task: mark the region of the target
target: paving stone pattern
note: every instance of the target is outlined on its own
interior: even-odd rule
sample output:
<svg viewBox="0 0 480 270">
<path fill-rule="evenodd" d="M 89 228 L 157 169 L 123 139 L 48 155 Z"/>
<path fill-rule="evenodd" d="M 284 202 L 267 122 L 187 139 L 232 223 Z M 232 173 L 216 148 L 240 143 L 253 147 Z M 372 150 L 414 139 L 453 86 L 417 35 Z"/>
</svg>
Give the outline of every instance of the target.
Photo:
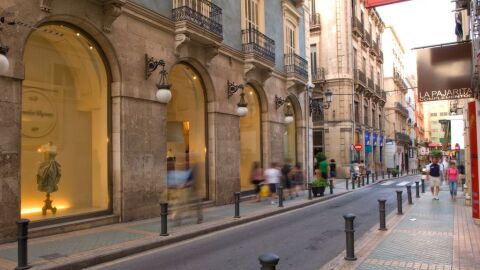
<svg viewBox="0 0 480 270">
<path fill-rule="evenodd" d="M 446 192 L 441 192 L 440 201 L 432 200 L 430 193 L 426 193 L 422 199 L 415 202 L 416 204 L 400 223 L 367 258 L 358 269 L 363 270 L 428 269 L 451 269 L 453 258 L 454 205 L 449 199 L 449 194 Z"/>
</svg>

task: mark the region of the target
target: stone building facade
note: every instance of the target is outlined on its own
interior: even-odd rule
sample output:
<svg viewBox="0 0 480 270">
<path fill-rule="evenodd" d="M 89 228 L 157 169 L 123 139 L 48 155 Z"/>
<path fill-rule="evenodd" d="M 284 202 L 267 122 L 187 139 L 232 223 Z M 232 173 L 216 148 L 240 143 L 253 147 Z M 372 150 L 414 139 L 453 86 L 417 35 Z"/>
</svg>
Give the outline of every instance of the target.
<svg viewBox="0 0 480 270">
<path fill-rule="evenodd" d="M 11 241 L 15 234 L 15 221 L 22 217 L 31 219 L 35 236 L 111 223 L 149 218 L 159 215 L 159 202 L 171 200 L 177 184 L 170 173 L 181 171 L 193 172 L 197 194 L 202 200 L 220 205 L 232 202 L 234 191 L 251 191 L 250 170 L 253 162 L 259 162 L 263 167 L 286 160 L 306 164 L 306 123 L 309 119 L 305 89 L 308 78 L 305 41 L 304 1 L 249 0 L 243 1 L 217 0 L 87 0 L 51 0 L 31 1 L 7 0 L 0 3 L 1 16 L 0 45 L 9 47 L 7 55 L 11 67 L 0 78 L 0 120 L 1 124 L 0 135 L 0 242 Z M 167 72 L 167 82 L 170 86 L 171 100 L 165 104 L 165 96 L 157 94 L 162 69 Z M 241 98 L 247 102 L 248 113 L 242 117 L 237 114 Z M 286 116 L 293 116 L 293 121 L 286 124 Z"/>
<path fill-rule="evenodd" d="M 355 161 L 364 161 L 372 171 L 380 172 L 383 168 L 383 149 L 385 132 L 384 117 L 384 107 L 386 100 L 383 84 L 383 55 L 381 43 L 384 24 L 375 9 L 366 9 L 361 1 L 312 0 L 310 4 L 311 15 L 310 32 L 311 37 L 310 42 L 312 81 L 315 85 L 313 92 L 313 98 L 323 99 L 323 94 L 327 89 L 333 92 L 332 104 L 320 114 L 312 115 L 313 127 L 313 152 L 324 152 L 329 159 L 334 159 L 340 168 L 337 172 L 340 178 L 349 175 L 350 164 Z M 354 144 L 359 144 L 363 147 L 361 151 L 354 151 Z"/>
<path fill-rule="evenodd" d="M 407 107 L 406 96 L 410 87 L 405 75 L 405 50 L 393 27 L 389 26 L 385 28 L 383 39 L 383 49 L 386 53 L 384 68 L 384 81 L 385 89 L 388 89 L 387 95 L 386 112 L 386 121 L 387 131 L 386 152 L 387 168 L 392 169 L 405 170 L 409 169 L 409 150 L 412 145 L 410 137 L 408 133 L 409 128 L 408 124 L 409 114 Z"/>
</svg>

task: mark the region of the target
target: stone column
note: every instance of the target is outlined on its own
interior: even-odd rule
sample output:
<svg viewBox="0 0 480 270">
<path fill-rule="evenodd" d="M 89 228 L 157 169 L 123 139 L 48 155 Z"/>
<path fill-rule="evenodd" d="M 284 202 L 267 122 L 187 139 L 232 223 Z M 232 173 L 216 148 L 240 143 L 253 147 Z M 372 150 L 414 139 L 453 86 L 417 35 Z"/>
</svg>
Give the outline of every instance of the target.
<svg viewBox="0 0 480 270">
<path fill-rule="evenodd" d="M 212 198 L 217 205 L 233 203 L 233 194 L 240 190 L 240 125 L 239 121 L 240 119 L 237 115 L 215 112 L 209 114 L 209 144 L 208 148 L 209 170 L 210 194 L 215 198 Z"/>
<path fill-rule="evenodd" d="M 121 196 L 122 204 L 122 217 L 123 221 L 148 218 L 159 215 L 159 202 L 166 199 L 166 119 L 166 105 L 154 101 L 139 99 L 128 97 L 122 97 L 120 102 L 121 110 L 121 171 L 123 196 Z"/>
<path fill-rule="evenodd" d="M 16 226 L 15 221 L 20 218 L 20 158 L 20 146 L 21 136 L 20 132 L 21 110 L 21 90 L 22 92 L 21 80 L 14 78 L 0 76 L 0 114 L 0 214 L 0 243 L 15 240 Z"/>
</svg>

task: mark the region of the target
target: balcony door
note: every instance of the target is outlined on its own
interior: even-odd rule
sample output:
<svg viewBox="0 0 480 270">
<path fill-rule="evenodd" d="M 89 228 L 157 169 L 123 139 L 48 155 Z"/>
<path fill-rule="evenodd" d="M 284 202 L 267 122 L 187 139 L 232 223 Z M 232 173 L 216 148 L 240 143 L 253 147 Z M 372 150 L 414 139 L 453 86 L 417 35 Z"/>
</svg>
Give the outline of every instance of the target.
<svg viewBox="0 0 480 270">
<path fill-rule="evenodd" d="M 252 29 L 260 30 L 260 23 L 259 8 L 260 0 L 244 0 L 244 20 L 245 24 L 244 25 L 244 29 Z"/>
</svg>

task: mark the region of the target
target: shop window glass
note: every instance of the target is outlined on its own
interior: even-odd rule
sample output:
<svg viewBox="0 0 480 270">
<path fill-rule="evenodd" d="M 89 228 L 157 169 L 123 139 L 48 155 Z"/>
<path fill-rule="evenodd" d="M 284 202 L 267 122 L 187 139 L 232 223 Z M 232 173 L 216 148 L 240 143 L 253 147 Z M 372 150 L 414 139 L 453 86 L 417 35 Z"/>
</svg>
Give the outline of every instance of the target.
<svg viewBox="0 0 480 270">
<path fill-rule="evenodd" d="M 174 200 L 179 199 L 178 184 L 175 180 L 188 182 L 191 191 L 194 190 L 200 199 L 208 199 L 208 193 L 206 171 L 206 160 L 207 152 L 206 141 L 205 92 L 203 82 L 198 73 L 194 69 L 187 65 L 183 64 L 177 64 L 170 71 L 169 82 L 171 83 L 172 99 L 168 104 L 167 109 L 167 178 L 167 182 L 169 200 Z M 193 172 L 192 177 L 182 178 L 182 172 Z M 192 197 L 187 199 L 195 199 Z M 171 171 L 174 171 L 173 176 Z"/>
<path fill-rule="evenodd" d="M 285 111 L 288 110 L 286 106 L 290 106 L 290 112 L 292 112 L 294 121 L 291 122 L 286 125 L 284 135 L 284 159 L 289 161 L 291 165 L 297 162 L 296 155 L 296 120 L 295 113 L 291 100 L 288 100 L 286 104 L 283 106 L 285 107 Z"/>
<path fill-rule="evenodd" d="M 261 156 L 261 148 L 262 150 L 261 141 L 261 111 L 258 94 L 249 84 L 244 88 L 245 94 L 245 99 L 248 105 L 248 114 L 240 118 L 240 184 L 242 189 L 248 189 L 252 188 L 251 181 L 250 182 L 251 169 L 254 162 L 262 163 Z"/>
<path fill-rule="evenodd" d="M 32 33 L 26 44 L 24 55 L 25 77 L 22 88 L 21 171 L 21 217 L 33 220 L 66 216 L 108 209 L 109 202 L 108 181 L 108 152 L 109 134 L 107 116 L 108 80 L 105 66 L 99 52 L 93 43 L 81 33 L 65 26 L 57 25 L 49 25 L 41 27 Z"/>
</svg>

